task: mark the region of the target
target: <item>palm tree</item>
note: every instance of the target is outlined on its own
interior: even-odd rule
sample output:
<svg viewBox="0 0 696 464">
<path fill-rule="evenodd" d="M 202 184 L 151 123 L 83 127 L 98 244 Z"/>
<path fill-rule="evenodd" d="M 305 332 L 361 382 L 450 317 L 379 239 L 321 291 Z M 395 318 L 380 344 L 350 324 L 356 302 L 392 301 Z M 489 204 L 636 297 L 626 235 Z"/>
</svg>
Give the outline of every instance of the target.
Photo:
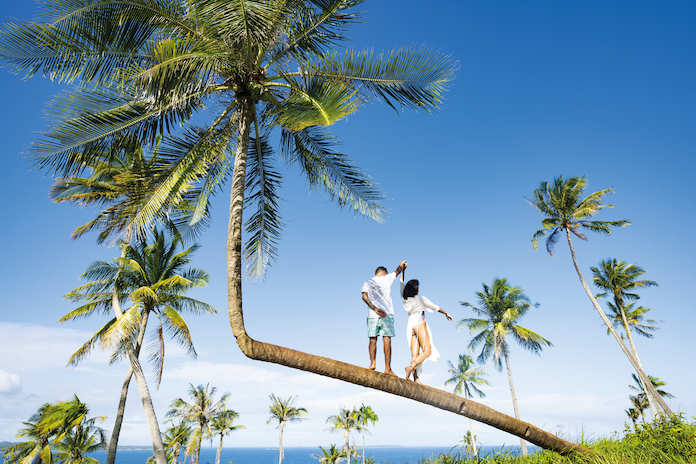
<svg viewBox="0 0 696 464">
<path fill-rule="evenodd" d="M 8 463 L 21 463 L 26 462 L 40 464 L 49 464 L 52 460 L 52 453 L 50 447 L 50 440 L 54 437 L 57 432 L 55 427 L 52 428 L 46 427 L 46 423 L 43 419 L 49 412 L 53 405 L 45 402 L 38 410 L 27 422 L 23 422 L 25 427 L 21 429 L 17 432 L 17 438 L 28 438 L 29 440 L 19 443 L 8 448 L 5 452 L 3 458 Z"/>
<path fill-rule="evenodd" d="M 311 456 L 318 460 L 320 464 L 339 464 L 346 460 L 344 450 L 338 449 L 333 443 L 328 450 L 327 450 L 320 446 L 319 447 L 322 453 L 321 455 L 317 454 L 312 454 Z"/>
<path fill-rule="evenodd" d="M 242 257 L 246 256 L 250 273 L 259 275 L 274 257 L 282 220 L 277 210 L 277 189 L 280 181 L 269 140 L 272 130 L 278 128 L 282 161 L 299 167 L 312 189 L 323 188 L 336 203 L 377 220 L 382 217 L 381 195 L 369 178 L 353 166 L 347 156 L 335 150 L 338 142 L 325 128 L 356 110 L 363 103 L 377 98 L 395 108 L 406 107 L 430 111 L 438 107 L 455 68 L 450 59 L 423 48 L 401 48 L 385 54 L 348 51 L 341 58 L 329 48 L 344 41 L 346 29 L 361 16 L 353 11 L 362 0 L 301 1 L 215 0 L 176 1 L 118 0 L 103 2 L 61 0 L 44 4 L 46 23 L 10 23 L 0 35 L 0 56 L 11 69 L 28 77 L 38 74 L 76 84 L 75 90 L 50 105 L 59 121 L 43 134 L 33 153 L 39 166 L 62 176 L 74 175 L 119 134 L 133 135 L 149 148 L 162 136 L 162 152 L 171 162 L 171 170 L 158 183 L 133 228 L 143 231 L 167 202 L 174 203 L 185 194 L 195 199 L 193 223 L 203 217 L 209 199 L 231 175 L 230 214 L 227 245 L 228 267 L 228 312 L 233 333 L 243 353 L 252 359 L 272 362 L 396 394 L 481 421 L 545 447 L 565 452 L 582 449 L 542 430 L 475 403 L 334 360 L 256 341 L 245 332 L 242 307 Z M 247 250 L 242 252 L 243 211 L 245 206 L 253 211 L 247 223 Z M 158 464 L 164 464 L 164 449 L 160 446 Z"/>
<path fill-rule="evenodd" d="M 283 438 L 283 431 L 285 426 L 289 423 L 303 420 L 307 414 L 307 410 L 302 407 L 295 407 L 294 402 L 297 397 L 292 396 L 284 400 L 272 394 L 269 396 L 271 403 L 269 410 L 271 415 L 266 424 L 278 423 L 279 437 L 279 464 L 281 464 L 284 457 Z"/>
<path fill-rule="evenodd" d="M 190 422 L 184 420 L 168 428 L 163 434 L 163 441 L 167 456 L 167 462 L 170 464 L 177 464 L 182 448 L 185 450 L 186 446 L 190 439 L 193 432 Z M 153 464 L 155 461 L 155 457 L 153 456 L 147 459 L 148 464 Z"/>
<path fill-rule="evenodd" d="M 464 397 L 468 399 L 475 394 L 481 398 L 486 396 L 476 385 L 490 385 L 489 381 L 481 377 L 487 375 L 485 370 L 476 368 L 472 356 L 465 354 L 460 354 L 456 368 L 449 360 L 448 363 L 449 368 L 448 371 L 451 375 L 449 379 L 445 381 L 445 385 L 449 385 L 454 384 L 453 392 L 458 395 L 464 393 Z M 473 452 L 472 456 L 478 456 L 474 437 L 474 441 L 470 441 L 467 445 L 471 448 Z M 473 426 L 469 418 L 470 433 L 469 437 L 473 437 Z"/>
<path fill-rule="evenodd" d="M 207 286 L 210 277 L 204 270 L 187 267 L 199 245 L 194 245 L 182 251 L 177 251 L 182 245 L 181 237 L 174 235 L 170 240 L 164 233 L 154 229 L 151 242 L 144 237 L 134 241 L 131 246 L 121 241 L 122 257 L 111 263 L 100 261 L 92 263 L 82 277 L 91 281 L 71 291 L 65 297 L 72 302 L 86 302 L 60 319 L 61 323 L 88 316 L 100 312 L 107 315 L 117 306 L 132 303 L 130 309 L 111 319 L 86 343 L 70 358 L 69 365 L 74 366 L 80 363 L 98 343 L 101 347 L 116 347 L 112 362 L 120 358 L 126 352 L 131 356 L 131 363 L 122 387 L 116 421 L 107 459 L 115 459 L 116 447 L 124 413 L 129 383 L 135 371 L 132 360 L 138 361 L 150 315 L 154 315 L 159 322 L 151 352 L 158 388 L 161 381 L 164 361 L 164 328 L 192 356 L 196 356 L 188 327 L 180 312 L 188 311 L 197 314 L 216 314 L 215 308 L 202 302 L 182 295 L 189 289 Z M 154 436 L 159 436 L 159 427 L 155 421 L 156 432 Z M 141 383 L 147 389 L 144 376 Z"/>
<path fill-rule="evenodd" d="M 519 345 L 535 354 L 539 354 L 544 346 L 553 346 L 551 342 L 540 335 L 517 324 L 529 311 L 533 307 L 539 304 L 533 305 L 520 287 L 511 287 L 505 278 L 496 278 L 491 287 L 483 283 L 483 292 L 477 292 L 479 307 L 474 306 L 466 302 L 459 302 L 462 306 L 471 308 L 480 318 L 466 318 L 459 321 L 458 328 L 466 326 L 472 335 L 476 334 L 469 343 L 469 349 L 474 352 L 480 345 L 482 349 L 477 359 L 482 364 L 491 359 L 499 372 L 504 359 L 512 397 L 515 416 L 519 420 L 519 414 L 509 360 L 509 348 L 506 338 L 509 334 Z M 525 441 L 520 437 L 523 455 L 527 455 Z"/>
<path fill-rule="evenodd" d="M 5 462 L 12 463 L 34 463 L 49 464 L 55 459 L 61 463 L 75 464 L 96 463 L 94 459 L 84 455 L 99 449 L 104 449 L 107 441 L 105 431 L 99 427 L 95 425 L 96 421 L 104 422 L 105 418 L 100 416 L 89 418 L 89 408 L 75 394 L 71 400 L 51 404 L 47 403 L 41 406 L 28 422 L 23 423 L 28 427 L 19 430 L 17 437 L 29 437 L 31 440 L 9 447 L 4 456 Z M 51 446 L 57 451 L 54 455 L 51 450 Z"/>
<path fill-rule="evenodd" d="M 350 445 L 350 434 L 353 429 L 359 432 L 363 431 L 362 421 L 360 420 L 358 410 L 352 409 L 340 408 L 339 415 L 332 415 L 327 418 L 326 422 L 332 426 L 328 429 L 333 432 L 342 432 L 345 440 L 345 451 L 349 464 L 350 464 L 352 451 Z"/>
<path fill-rule="evenodd" d="M 629 220 L 607 221 L 598 221 L 589 219 L 602 209 L 614 207 L 603 203 L 603 198 L 614 191 L 611 188 L 594 192 L 583 199 L 582 197 L 586 182 L 585 177 L 572 177 L 566 180 L 560 175 L 551 185 L 544 181 L 534 190 L 532 199 L 527 201 L 545 216 L 542 222 L 544 228 L 539 230 L 533 235 L 532 242 L 534 249 L 538 249 L 538 239 L 546 235 L 546 249 L 550 255 L 554 257 L 554 248 L 560 237 L 560 233 L 565 232 L 574 266 L 582 285 L 596 310 L 619 344 L 624 353 L 642 378 L 647 383 L 647 377 L 631 353 L 623 342 L 590 290 L 583 277 L 576 258 L 571 238 L 571 233 L 582 240 L 587 240 L 586 236 L 579 232 L 580 228 L 610 236 L 612 227 L 624 227 L 631 224 Z M 649 391 L 667 414 L 672 416 L 672 412 L 663 400 L 657 396 L 657 392 Z"/>
<path fill-rule="evenodd" d="M 213 437 L 218 436 L 220 440 L 217 451 L 215 464 L 220 464 L 221 455 L 223 444 L 223 438 L 236 430 L 245 429 L 245 426 L 241 425 L 233 425 L 234 421 L 239 418 L 239 414 L 232 410 L 223 408 L 214 415 L 210 421 L 209 426 L 209 432 L 207 437 L 212 439 Z"/>
<path fill-rule="evenodd" d="M 210 432 L 210 424 L 212 419 L 226 409 L 226 404 L 231 394 L 226 393 L 216 402 L 213 397 L 217 390 L 215 387 L 199 385 L 195 387 L 191 384 L 188 392 L 193 401 L 190 404 L 181 398 L 176 398 L 170 405 L 170 409 L 166 417 L 176 417 L 194 424 L 194 430 L 185 453 L 192 457 L 192 464 L 198 464 L 200 455 L 200 449 L 202 440 L 208 436 Z"/>
<path fill-rule="evenodd" d="M 367 429 L 368 424 L 375 425 L 379 419 L 377 415 L 372 408 L 368 405 L 361 404 L 361 407 L 357 411 L 358 416 L 357 417 L 358 423 L 360 424 L 363 438 L 363 464 L 365 464 L 366 455 L 365 450 L 365 434 L 370 432 Z"/>
<path fill-rule="evenodd" d="M 636 429 L 637 421 L 640 416 L 640 412 L 634 408 L 630 408 L 624 411 L 626 412 L 626 413 L 631 420 L 633 424 L 634 428 L 634 430 Z M 633 398 L 632 396 L 631 399 Z"/>
<path fill-rule="evenodd" d="M 643 417 L 643 412 L 648 406 L 648 396 L 646 393 L 645 385 L 635 373 L 631 374 L 634 384 L 629 386 L 629 388 L 638 393 L 634 396 L 629 396 L 634 406 L 640 413 Z M 662 389 L 666 384 L 664 381 L 659 380 L 659 378 L 648 375 L 648 377 L 650 384 L 655 390 L 661 398 L 674 398 L 674 396 Z"/>
<path fill-rule="evenodd" d="M 608 259 L 600 262 L 600 268 L 592 267 L 593 279 L 594 284 L 605 292 L 596 297 L 604 297 L 611 293 L 613 297 L 613 303 L 607 302 L 614 315 L 612 321 L 615 328 L 617 324 L 617 317 L 628 339 L 631 351 L 638 365 L 643 368 L 632 335 L 632 327 L 629 322 L 626 312 L 627 300 L 636 300 L 640 298 L 635 291 L 640 288 L 658 286 L 656 282 L 648 280 L 638 280 L 646 271 L 635 265 L 613 259 Z M 653 417 L 657 411 L 653 403 L 652 397 L 648 394 L 647 399 Z"/>
</svg>

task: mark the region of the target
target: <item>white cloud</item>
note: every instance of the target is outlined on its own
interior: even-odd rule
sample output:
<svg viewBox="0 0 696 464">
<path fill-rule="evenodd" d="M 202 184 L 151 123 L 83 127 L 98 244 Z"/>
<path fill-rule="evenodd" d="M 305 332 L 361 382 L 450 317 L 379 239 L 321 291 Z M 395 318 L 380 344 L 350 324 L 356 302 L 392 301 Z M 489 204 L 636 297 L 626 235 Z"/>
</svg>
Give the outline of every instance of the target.
<svg viewBox="0 0 696 464">
<path fill-rule="evenodd" d="M 19 375 L 9 373 L 1 369 L 0 370 L 0 394 L 4 395 L 8 395 L 20 392 L 22 387 Z"/>
</svg>

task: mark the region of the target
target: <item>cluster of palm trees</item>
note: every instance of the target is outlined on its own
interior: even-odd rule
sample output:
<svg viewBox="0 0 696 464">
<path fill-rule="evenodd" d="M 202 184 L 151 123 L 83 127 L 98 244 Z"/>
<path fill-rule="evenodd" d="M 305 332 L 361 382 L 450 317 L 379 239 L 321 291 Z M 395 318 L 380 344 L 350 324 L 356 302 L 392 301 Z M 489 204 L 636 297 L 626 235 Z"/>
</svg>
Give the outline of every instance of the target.
<svg viewBox="0 0 696 464">
<path fill-rule="evenodd" d="M 338 140 L 325 128 L 355 112 L 361 104 L 377 99 L 394 108 L 437 109 L 457 67 L 448 57 L 424 48 L 405 47 L 384 54 L 347 50 L 341 57 L 332 48 L 346 39 L 346 29 L 360 18 L 355 0 L 260 0 L 124 1 L 59 0 L 42 4 L 41 22 L 9 23 L 0 34 L 0 58 L 8 68 L 29 78 L 38 74 L 73 86 L 49 105 L 56 120 L 31 148 L 36 164 L 58 178 L 54 199 L 98 208 L 97 217 L 74 232 L 76 238 L 90 231 L 99 232 L 98 242 L 121 237 L 121 257 L 94 290 L 100 297 L 86 304 L 115 317 L 73 358 L 76 362 L 97 343 L 112 349 L 116 359 L 127 358 L 131 369 L 123 388 L 134 374 L 145 409 L 157 464 L 167 464 L 165 449 L 139 358 L 147 314 L 156 314 L 162 327 L 171 331 L 176 341 L 190 347 L 189 334 L 169 306 L 146 310 L 146 301 L 153 298 L 153 281 L 140 291 L 124 287 L 136 259 L 129 254 L 159 226 L 196 235 L 210 219 L 209 199 L 231 182 L 227 250 L 228 272 L 228 313 L 232 331 L 242 352 L 251 358 L 276 363 L 400 395 L 479 420 L 545 447 L 567 452 L 580 448 L 541 430 L 464 399 L 428 391 L 418 385 L 336 361 L 253 340 L 245 331 L 242 307 L 242 262 L 247 261 L 247 274 L 260 277 L 275 258 L 283 221 L 279 211 L 280 164 L 294 166 L 305 176 L 311 189 L 323 189 L 336 204 L 378 221 L 383 217 L 382 196 L 375 184 L 338 149 Z M 628 221 L 603 222 L 586 220 L 603 207 L 601 199 L 609 190 L 595 193 L 581 201 L 584 177 L 540 185 L 531 203 L 546 216 L 533 241 L 548 233 L 547 248 L 551 254 L 560 232 L 566 231 L 576 269 L 590 298 L 635 367 L 650 396 L 669 414 L 635 358 L 592 296 L 579 271 L 569 236 L 581 227 L 608 235 L 610 227 L 628 225 Z M 155 370 L 161 373 L 163 351 L 155 351 Z M 208 312 L 212 309 L 187 307 L 195 312 Z M 106 462 L 114 463 L 115 447 Z M 277 151 L 270 141 L 281 141 Z M 184 285 L 182 280 L 162 285 Z M 129 298 L 133 307 L 123 308 Z"/>
<path fill-rule="evenodd" d="M 95 424 L 105 421 L 104 416 L 90 417 L 88 406 L 80 401 L 76 394 L 72 399 L 51 404 L 47 403 L 41 406 L 38 410 L 28 421 L 23 423 L 25 427 L 18 431 L 18 438 L 28 439 L 5 450 L 3 461 L 9 464 L 14 463 L 49 463 L 54 462 L 58 464 L 98 464 L 98 461 L 87 454 L 98 450 L 105 449 L 107 442 L 107 432 Z"/>
<path fill-rule="evenodd" d="M 190 403 L 181 398 L 173 399 L 167 416 L 169 421 L 178 420 L 164 432 L 164 442 L 168 463 L 176 464 L 183 450 L 184 462 L 189 456 L 191 464 L 198 464 L 202 442 L 207 439 L 219 438 L 215 464 L 220 464 L 221 455 L 224 437 L 237 430 L 244 429 L 244 425 L 234 424 L 240 415 L 228 407 L 227 403 L 230 397 L 230 393 L 224 393 L 217 401 L 214 397 L 217 389 L 208 385 L 199 385 L 195 387 L 190 383 L 189 393 Z M 156 462 L 154 455 L 150 460 Z"/>
<path fill-rule="evenodd" d="M 326 421 L 330 426 L 329 431 L 343 433 L 345 441 L 343 452 L 350 464 L 351 460 L 351 456 L 356 455 L 355 446 L 350 447 L 350 435 L 353 430 L 363 435 L 363 464 L 365 461 L 365 434 L 369 433 L 367 429 L 368 425 L 374 425 L 379 419 L 371 407 L 362 403 L 361 406 L 350 409 L 340 407 L 339 414 L 329 416 Z"/>
</svg>

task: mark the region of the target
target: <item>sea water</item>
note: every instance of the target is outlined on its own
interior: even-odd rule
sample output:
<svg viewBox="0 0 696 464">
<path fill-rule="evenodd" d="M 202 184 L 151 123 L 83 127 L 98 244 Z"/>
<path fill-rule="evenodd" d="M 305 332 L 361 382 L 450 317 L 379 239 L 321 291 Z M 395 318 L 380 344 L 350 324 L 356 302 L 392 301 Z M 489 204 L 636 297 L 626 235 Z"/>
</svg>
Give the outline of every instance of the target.
<svg viewBox="0 0 696 464">
<path fill-rule="evenodd" d="M 443 453 L 460 452 L 460 447 L 398 447 L 368 447 L 365 454 L 378 463 L 389 464 L 416 464 L 424 458 L 435 457 Z M 278 448 L 268 448 L 223 448 L 221 456 L 221 464 L 278 464 Z M 314 454 L 322 455 L 320 448 L 289 447 L 284 449 L 285 454 L 283 464 L 317 464 L 318 460 L 311 455 Z M 149 457 L 153 455 L 152 451 L 144 449 L 121 449 L 117 452 L 116 464 L 144 464 Z M 519 454 L 519 446 L 493 447 L 485 446 L 480 451 L 481 455 L 490 455 L 502 452 Z M 215 464 L 217 448 L 203 447 L 200 454 L 200 464 Z M 90 455 L 102 463 L 106 462 L 106 451 L 102 451 Z M 528 446 L 530 453 L 537 449 L 533 446 Z M 361 463 L 363 459 L 359 458 L 357 462 Z"/>
</svg>

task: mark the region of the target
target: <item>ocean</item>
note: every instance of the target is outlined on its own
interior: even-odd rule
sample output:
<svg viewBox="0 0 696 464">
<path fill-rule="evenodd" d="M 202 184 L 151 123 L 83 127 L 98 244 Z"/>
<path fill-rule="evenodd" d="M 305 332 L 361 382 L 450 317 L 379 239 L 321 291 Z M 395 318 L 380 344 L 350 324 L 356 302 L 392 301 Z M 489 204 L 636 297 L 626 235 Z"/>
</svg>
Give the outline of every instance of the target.
<svg viewBox="0 0 696 464">
<path fill-rule="evenodd" d="M 365 454 L 372 457 L 374 461 L 384 464 L 416 464 L 424 458 L 437 456 L 442 453 L 448 453 L 453 449 L 450 447 L 368 447 Z M 223 448 L 221 458 L 221 464 L 278 464 L 278 448 Z M 317 464 L 318 460 L 312 457 L 312 454 L 321 454 L 320 448 L 290 447 L 285 449 L 283 464 Z M 152 456 L 152 450 L 136 449 L 124 449 L 117 452 L 116 464 L 144 464 L 148 457 Z M 217 448 L 202 447 L 199 464 L 214 464 Z M 494 454 L 502 451 L 502 447 L 482 447 L 482 455 Z M 102 451 L 90 455 L 102 463 L 106 462 L 106 452 Z M 519 453 L 519 446 L 506 446 L 505 451 L 515 454 Z M 537 447 L 527 445 L 531 454 Z M 453 452 L 460 451 L 458 447 Z"/>
</svg>

